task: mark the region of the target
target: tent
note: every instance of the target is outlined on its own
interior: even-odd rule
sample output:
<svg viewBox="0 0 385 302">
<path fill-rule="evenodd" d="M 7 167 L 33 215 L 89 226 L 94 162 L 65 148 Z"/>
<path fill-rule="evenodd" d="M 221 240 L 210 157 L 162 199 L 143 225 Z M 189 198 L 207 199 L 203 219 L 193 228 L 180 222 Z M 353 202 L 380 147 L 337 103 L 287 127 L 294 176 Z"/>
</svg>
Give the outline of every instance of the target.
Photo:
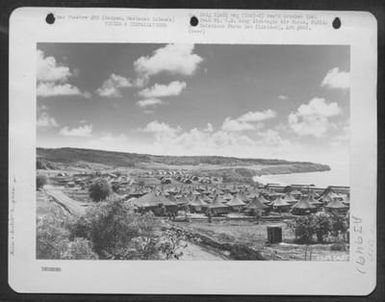
<svg viewBox="0 0 385 302">
<path fill-rule="evenodd" d="M 210 210 L 212 214 L 216 215 L 221 214 L 228 213 L 230 209 L 225 203 L 225 200 L 221 197 L 218 195 L 216 195 L 211 203 L 207 205 L 208 210 Z"/>
<path fill-rule="evenodd" d="M 189 203 L 190 202 L 188 198 L 184 195 L 180 195 L 180 197 L 176 199 L 176 203 L 179 205 L 184 205 Z"/>
<path fill-rule="evenodd" d="M 204 211 L 207 207 L 207 203 L 205 203 L 197 194 L 194 199 L 189 201 L 188 206 L 189 206 L 191 211 L 194 212 L 204 212 Z"/>
<path fill-rule="evenodd" d="M 233 197 L 230 193 L 225 193 L 227 194 L 224 194 L 222 198 L 226 201 L 229 201 L 234 198 Z"/>
<path fill-rule="evenodd" d="M 249 213 L 253 215 L 256 213 L 258 213 L 263 212 L 269 208 L 268 206 L 263 203 L 263 201 L 261 201 L 262 196 L 259 197 L 255 196 L 253 198 L 247 206 L 245 206 L 245 212 Z"/>
<path fill-rule="evenodd" d="M 272 207 L 280 212 L 289 210 L 292 205 L 286 201 L 285 197 L 277 197 L 272 203 Z"/>
<path fill-rule="evenodd" d="M 334 199 L 334 200 L 328 203 L 325 207 L 328 211 L 336 213 L 340 213 L 343 214 L 347 212 L 348 208 L 348 206 L 344 205 L 342 201 L 339 199 Z"/>
<path fill-rule="evenodd" d="M 236 210 L 235 211 L 239 210 L 245 206 L 246 204 L 243 202 L 239 196 L 236 196 L 231 199 L 231 200 L 226 203 L 226 205 L 232 208 L 232 210 Z"/>
<path fill-rule="evenodd" d="M 302 198 L 295 204 L 294 204 L 291 210 L 291 212 L 295 215 L 304 215 L 316 212 L 317 210 L 316 206 L 314 205 L 308 200 L 310 198 Z"/>
<path fill-rule="evenodd" d="M 203 201 L 207 204 L 211 203 L 212 199 L 207 195 L 203 195 L 202 198 Z"/>
<path fill-rule="evenodd" d="M 167 199 L 164 195 L 160 194 L 156 194 L 155 192 L 151 192 L 136 199 L 133 203 L 136 206 L 140 209 L 141 209 L 145 211 L 153 211 L 155 215 L 162 216 L 169 212 L 175 213 L 177 210 L 177 204 Z"/>
<path fill-rule="evenodd" d="M 291 195 L 291 193 L 288 193 L 286 194 L 282 197 L 285 202 L 291 205 L 295 204 L 298 200 Z"/>
</svg>

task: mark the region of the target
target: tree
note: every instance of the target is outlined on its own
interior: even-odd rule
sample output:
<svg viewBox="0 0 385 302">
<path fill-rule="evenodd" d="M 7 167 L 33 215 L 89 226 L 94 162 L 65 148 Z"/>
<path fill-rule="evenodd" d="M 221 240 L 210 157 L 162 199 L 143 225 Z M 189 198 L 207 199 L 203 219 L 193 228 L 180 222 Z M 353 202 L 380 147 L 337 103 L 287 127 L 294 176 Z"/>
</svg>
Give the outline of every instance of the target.
<svg viewBox="0 0 385 302">
<path fill-rule="evenodd" d="M 340 233 L 343 237 L 345 237 L 347 232 L 349 228 L 349 219 L 346 217 L 336 214 L 331 214 L 331 232 L 333 236 L 338 237 Z"/>
<path fill-rule="evenodd" d="M 105 200 L 111 193 L 111 187 L 107 180 L 106 180 L 102 178 L 97 178 L 91 185 L 89 189 L 89 195 L 92 200 L 96 202 L 99 202 Z"/>
<path fill-rule="evenodd" d="M 295 220 L 294 227 L 295 235 L 299 242 L 304 243 L 310 243 L 312 240 L 314 233 L 314 226 L 312 222 L 312 217 L 310 214 L 309 216 L 305 216 L 299 217 Z"/>
<path fill-rule="evenodd" d="M 160 244 L 166 241 L 161 241 L 155 230 L 158 226 L 158 221 L 152 213 L 146 213 L 142 215 L 134 213 L 130 207 L 118 200 L 107 203 L 99 203 L 94 207 L 84 216 L 78 219 L 74 224 L 70 226 L 70 239 L 77 238 L 84 238 L 90 241 L 95 251 L 101 259 L 143 259 L 141 260 L 151 259 L 155 260 L 161 257 L 162 248 L 166 250 L 166 247 Z M 167 256 L 170 251 L 167 250 Z"/>
<path fill-rule="evenodd" d="M 317 237 L 317 241 L 321 243 L 324 242 L 325 238 L 333 231 L 333 219 L 331 215 L 323 212 L 318 213 L 296 218 L 293 223 L 289 223 L 289 226 L 294 232 L 297 240 L 302 243 L 311 243 L 315 234 Z"/>
<path fill-rule="evenodd" d="M 38 190 L 44 186 L 47 182 L 47 177 L 44 175 L 37 175 L 36 180 L 36 189 Z"/>
<path fill-rule="evenodd" d="M 73 238 L 73 240 L 68 239 L 70 234 L 67 228 L 68 221 L 65 218 L 61 217 L 54 213 L 51 213 L 37 220 L 36 247 L 36 255 L 37 259 L 97 259 L 97 255 L 92 248 L 92 244 L 89 240 L 82 238 Z"/>
<path fill-rule="evenodd" d="M 313 217 L 312 225 L 313 223 L 314 232 L 317 236 L 317 240 L 322 243 L 327 235 L 329 234 L 332 229 L 331 216 L 328 214 L 321 212 L 320 212 L 311 217 Z"/>
</svg>

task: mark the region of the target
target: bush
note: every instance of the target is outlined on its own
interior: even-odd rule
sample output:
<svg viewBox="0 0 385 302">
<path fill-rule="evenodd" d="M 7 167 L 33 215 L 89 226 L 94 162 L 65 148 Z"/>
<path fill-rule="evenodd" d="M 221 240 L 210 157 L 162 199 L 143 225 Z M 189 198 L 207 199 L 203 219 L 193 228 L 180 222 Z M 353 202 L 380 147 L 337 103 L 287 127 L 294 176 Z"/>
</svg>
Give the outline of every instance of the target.
<svg viewBox="0 0 385 302">
<path fill-rule="evenodd" d="M 97 254 L 103 258 L 120 258 L 125 255 L 125 251 L 130 244 L 132 245 L 131 240 L 136 237 L 150 237 L 153 231 L 155 218 L 152 214 L 148 213 L 142 216 L 138 214 L 133 213 L 130 208 L 120 201 L 115 201 L 108 203 L 100 203 L 97 205 L 70 227 L 71 234 L 71 238 L 82 237 L 91 241 Z"/>
<path fill-rule="evenodd" d="M 106 180 L 102 178 L 97 178 L 91 185 L 89 189 L 89 195 L 92 200 L 96 202 L 99 202 L 105 200 L 111 193 L 111 187 L 107 180 Z"/>
<path fill-rule="evenodd" d="M 345 236 L 349 228 L 349 220 L 347 217 L 338 215 L 336 214 L 332 214 L 331 217 L 331 231 L 332 235 L 336 237 L 340 235 L 338 234 L 342 234 L 344 236 Z"/>
<path fill-rule="evenodd" d="M 47 177 L 44 175 L 37 175 L 36 180 L 36 189 L 39 190 L 41 188 L 46 184 L 47 184 Z"/>
<path fill-rule="evenodd" d="M 311 215 L 299 217 L 295 219 L 293 223 L 289 223 L 289 227 L 293 230 L 298 241 L 302 243 L 309 243 L 313 240 L 313 236 L 316 235 L 318 242 L 323 243 L 327 237 L 331 235 L 336 236 L 340 234 L 346 234 L 349 226 L 349 222 L 347 218 L 337 215 L 321 212 Z"/>
<path fill-rule="evenodd" d="M 310 216 L 304 216 L 296 218 L 294 226 L 295 235 L 298 241 L 302 243 L 310 243 L 312 240 L 314 233 L 314 227 L 313 222 L 312 215 L 308 215 Z"/>
<path fill-rule="evenodd" d="M 103 202 L 98 204 L 93 208 L 88 211 L 86 215 L 78 219 L 75 223 L 70 226 L 71 239 L 80 237 L 90 241 L 95 251 L 101 259 L 120 259 L 157 260 L 174 258 L 178 259 L 181 254 L 180 247 L 185 236 L 176 230 L 168 229 L 163 230 L 158 220 L 153 213 L 149 212 L 142 215 L 133 212 L 132 208 L 123 202 L 116 200 L 109 202 Z"/>
<path fill-rule="evenodd" d="M 37 226 L 36 259 L 97 259 L 97 255 L 93 251 L 91 242 L 82 238 L 75 238 L 72 242 L 69 238 L 70 233 L 67 229 L 67 221 L 58 217 L 53 215 L 49 215 L 37 220 Z"/>
<path fill-rule="evenodd" d="M 315 235 L 316 234 L 318 242 L 324 242 L 325 238 L 330 232 L 332 228 L 331 216 L 328 214 L 321 212 L 318 213 L 312 216 L 313 220 L 312 222 L 314 230 Z"/>
<path fill-rule="evenodd" d="M 61 243 L 64 248 L 63 248 L 60 253 L 60 259 L 77 259 L 75 260 L 82 259 L 98 259 L 98 258 L 97 254 L 93 252 L 91 242 L 83 238 L 76 238 L 72 241 L 68 240 L 68 239 Z"/>
<path fill-rule="evenodd" d="M 59 244 L 68 238 L 69 233 L 65 228 L 63 222 L 55 217 L 51 216 L 47 216 L 42 218 L 38 219 L 37 223 L 36 246 L 36 257 L 39 259 L 60 259 L 60 249 Z"/>
<path fill-rule="evenodd" d="M 332 244 L 330 247 L 330 250 L 333 251 L 346 251 L 347 249 L 346 245 L 343 243 L 334 243 L 336 244 Z"/>
<path fill-rule="evenodd" d="M 36 164 L 36 169 L 48 170 L 51 169 L 56 169 L 56 166 L 52 163 L 51 162 L 40 159 L 37 159 Z"/>
</svg>

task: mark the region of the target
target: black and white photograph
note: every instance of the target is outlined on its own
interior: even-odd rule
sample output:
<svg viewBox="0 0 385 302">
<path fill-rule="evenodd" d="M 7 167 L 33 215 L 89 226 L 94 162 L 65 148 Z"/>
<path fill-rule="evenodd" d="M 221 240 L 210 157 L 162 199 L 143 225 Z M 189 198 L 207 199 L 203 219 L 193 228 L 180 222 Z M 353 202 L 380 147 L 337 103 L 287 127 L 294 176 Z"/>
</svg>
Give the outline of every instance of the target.
<svg viewBox="0 0 385 302">
<path fill-rule="evenodd" d="M 25 7 L 14 10 L 10 18 L 9 95 L 9 191 L 8 282 L 13 291 L 25 293 L 232 295 L 367 295 L 376 287 L 377 243 L 377 58 L 377 21 L 369 12 L 272 10 Z"/>
<path fill-rule="evenodd" d="M 36 259 L 192 260 L 349 261 L 349 220 L 350 192 L 349 169 L 350 83 L 350 47 L 345 45 L 255 45 L 90 43 L 38 43 L 36 51 L 37 146 L 36 155 Z"/>
</svg>

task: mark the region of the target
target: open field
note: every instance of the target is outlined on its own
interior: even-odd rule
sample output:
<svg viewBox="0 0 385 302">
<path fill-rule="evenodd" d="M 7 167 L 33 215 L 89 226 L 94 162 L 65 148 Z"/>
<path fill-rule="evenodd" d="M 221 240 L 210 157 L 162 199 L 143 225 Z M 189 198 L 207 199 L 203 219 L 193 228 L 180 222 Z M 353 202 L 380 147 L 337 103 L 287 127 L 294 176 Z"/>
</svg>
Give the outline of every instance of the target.
<svg viewBox="0 0 385 302">
<path fill-rule="evenodd" d="M 234 221 L 228 220 L 214 221 L 210 223 L 202 221 L 193 221 L 189 223 L 175 223 L 180 227 L 196 234 L 201 234 L 209 237 L 218 242 L 225 243 L 235 243 L 249 246 L 254 249 L 259 250 L 264 257 L 269 260 L 273 260 L 322 261 L 349 261 L 349 251 L 331 251 L 332 243 L 320 244 L 311 244 L 307 245 L 294 243 L 295 238 L 294 233 L 285 222 L 273 223 L 265 221 L 260 222 L 241 220 Z M 267 241 L 267 227 L 272 225 L 282 227 L 283 242 L 278 244 L 269 244 Z"/>
</svg>

